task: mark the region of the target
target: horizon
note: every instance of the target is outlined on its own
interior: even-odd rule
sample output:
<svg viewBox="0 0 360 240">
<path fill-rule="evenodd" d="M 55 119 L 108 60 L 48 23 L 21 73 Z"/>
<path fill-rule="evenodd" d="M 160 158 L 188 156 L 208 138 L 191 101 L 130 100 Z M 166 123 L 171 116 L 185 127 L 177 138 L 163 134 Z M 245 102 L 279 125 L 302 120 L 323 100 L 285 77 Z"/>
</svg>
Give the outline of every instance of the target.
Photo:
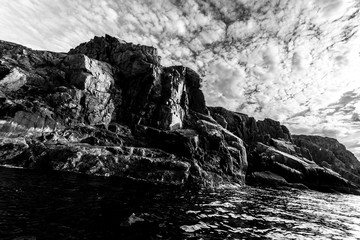
<svg viewBox="0 0 360 240">
<path fill-rule="evenodd" d="M 360 129 L 360 81 L 356 81 L 360 73 L 359 17 L 360 3 L 350 0 L 342 0 L 298 2 L 296 0 L 265 2 L 239 1 L 235 3 L 228 1 L 222 2 L 220 6 L 216 1 L 186 1 L 173 3 L 169 1 L 124 1 L 120 4 L 112 0 L 104 0 L 95 2 L 69 1 L 57 1 L 50 3 L 44 0 L 24 1 L 5 2 L 0 10 L 0 39 L 23 45 L 38 50 L 65 52 L 97 36 L 107 34 L 118 37 L 128 42 L 156 47 L 164 66 L 181 64 L 197 71 L 203 78 L 203 90 L 208 106 L 220 106 L 252 116 L 259 120 L 270 118 L 278 121 L 287 126 L 292 134 L 317 135 L 334 138 L 344 145 L 360 160 Z"/>
</svg>

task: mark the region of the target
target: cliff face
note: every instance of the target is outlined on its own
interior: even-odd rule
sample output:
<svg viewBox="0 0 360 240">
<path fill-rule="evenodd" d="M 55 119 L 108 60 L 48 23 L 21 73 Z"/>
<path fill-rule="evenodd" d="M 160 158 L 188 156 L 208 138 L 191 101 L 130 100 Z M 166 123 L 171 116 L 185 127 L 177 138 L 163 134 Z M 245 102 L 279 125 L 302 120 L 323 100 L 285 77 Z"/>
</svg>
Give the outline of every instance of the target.
<svg viewBox="0 0 360 240">
<path fill-rule="evenodd" d="M 203 94 L 200 88 L 200 77 L 193 70 L 180 66 L 164 68 L 160 64 L 155 48 L 125 43 L 112 36 L 98 37 L 71 50 L 68 54 L 64 54 L 36 51 L 11 43 L 1 42 L 0 117 L 0 163 L 31 168 L 44 168 L 82 172 L 100 175 L 113 175 L 130 177 L 147 181 L 208 186 L 230 182 L 244 183 L 247 164 L 246 151 L 242 140 L 215 122 L 208 114 Z"/>
<path fill-rule="evenodd" d="M 270 119 L 258 121 L 244 114 L 232 112 L 218 107 L 207 107 L 201 88 L 201 79 L 197 73 L 183 66 L 164 67 L 160 65 L 160 59 L 155 48 L 127 43 L 107 35 L 82 44 L 66 53 L 55 53 L 43 51 L 36 51 L 16 44 L 0 41 L 0 164 L 4 165 L 72 171 L 98 175 L 114 175 L 148 181 L 193 186 L 214 186 L 226 183 L 234 183 L 244 184 L 247 176 L 248 183 L 258 183 L 270 178 L 288 186 L 298 186 L 302 183 L 315 189 L 326 189 L 333 188 L 339 191 L 350 192 L 356 189 L 355 185 L 327 168 L 321 167 L 312 160 L 314 153 L 303 147 L 296 146 L 288 129 L 277 122 Z M 335 185 L 329 187 L 330 181 Z"/>
<path fill-rule="evenodd" d="M 324 167 L 329 168 L 339 173 L 343 177 L 352 181 L 359 185 L 360 185 L 360 163 L 353 153 L 347 150 L 344 145 L 340 143 L 335 139 L 326 137 L 317 136 L 295 135 L 293 137 L 295 143 L 301 148 L 307 148 L 311 154 L 315 162 L 319 165 Z"/>
</svg>

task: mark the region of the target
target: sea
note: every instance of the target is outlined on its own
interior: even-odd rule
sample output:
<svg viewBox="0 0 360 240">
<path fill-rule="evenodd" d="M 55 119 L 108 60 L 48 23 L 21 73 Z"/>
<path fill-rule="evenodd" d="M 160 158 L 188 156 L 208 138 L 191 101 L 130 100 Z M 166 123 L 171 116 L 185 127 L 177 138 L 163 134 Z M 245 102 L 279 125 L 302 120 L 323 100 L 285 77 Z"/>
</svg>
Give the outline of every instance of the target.
<svg viewBox="0 0 360 240">
<path fill-rule="evenodd" d="M 127 179 L 112 177 L 98 177 L 66 172 L 29 170 L 0 167 L 0 239 L 7 240 L 96 239 L 241 239 L 360 239 L 360 196 L 319 192 L 306 190 L 245 187 L 226 187 L 210 190 L 192 191 L 170 186 L 156 185 Z"/>
</svg>

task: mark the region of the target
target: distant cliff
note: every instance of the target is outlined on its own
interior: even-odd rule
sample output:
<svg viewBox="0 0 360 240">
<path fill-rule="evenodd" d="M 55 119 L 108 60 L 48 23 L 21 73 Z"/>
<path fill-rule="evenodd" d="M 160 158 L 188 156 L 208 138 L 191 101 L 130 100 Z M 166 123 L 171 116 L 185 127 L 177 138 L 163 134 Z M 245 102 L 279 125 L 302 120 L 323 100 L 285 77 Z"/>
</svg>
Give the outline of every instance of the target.
<svg viewBox="0 0 360 240">
<path fill-rule="evenodd" d="M 347 156 L 339 158 L 345 164 L 338 168 L 331 167 L 333 160 L 318 160 L 318 155 L 311 145 L 300 141 L 298 137 L 293 137 L 285 126 L 270 119 L 258 121 L 244 114 L 229 111 L 220 107 L 207 107 L 201 87 L 201 77 L 191 69 L 182 66 L 162 67 L 156 48 L 128 43 L 107 35 L 82 44 L 66 53 L 57 53 L 33 50 L 16 44 L 0 41 L 0 164 L 34 168 L 62 170 L 98 175 L 127 177 L 140 180 L 194 187 L 212 187 L 228 183 L 269 185 L 357 193 L 359 172 L 354 171 L 345 162 L 355 162 Z M 329 162 L 329 166 L 320 162 Z"/>
<path fill-rule="evenodd" d="M 354 155 L 354 154 L 347 150 L 344 145 L 340 143 L 335 139 L 326 137 L 316 136 L 293 135 L 294 143 L 301 148 L 307 149 L 311 155 L 312 159 L 319 165 L 324 167 L 329 168 L 339 173 L 341 176 L 354 182 L 357 184 L 360 184 L 360 162 Z"/>
</svg>

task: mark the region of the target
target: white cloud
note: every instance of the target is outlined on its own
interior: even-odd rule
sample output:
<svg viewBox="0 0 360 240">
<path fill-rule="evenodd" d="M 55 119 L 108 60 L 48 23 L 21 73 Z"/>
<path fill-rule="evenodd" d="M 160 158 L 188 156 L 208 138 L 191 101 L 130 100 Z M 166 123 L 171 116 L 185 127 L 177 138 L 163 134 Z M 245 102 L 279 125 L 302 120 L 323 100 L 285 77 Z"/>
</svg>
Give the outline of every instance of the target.
<svg viewBox="0 0 360 240">
<path fill-rule="evenodd" d="M 340 0 L 315 0 L 314 2 L 314 6 L 319 8 L 320 11 L 323 17 L 327 20 L 331 19 L 332 20 L 340 17 L 344 15 L 348 8 L 349 7 L 350 7 L 353 2 L 354 1 Z"/>
</svg>

